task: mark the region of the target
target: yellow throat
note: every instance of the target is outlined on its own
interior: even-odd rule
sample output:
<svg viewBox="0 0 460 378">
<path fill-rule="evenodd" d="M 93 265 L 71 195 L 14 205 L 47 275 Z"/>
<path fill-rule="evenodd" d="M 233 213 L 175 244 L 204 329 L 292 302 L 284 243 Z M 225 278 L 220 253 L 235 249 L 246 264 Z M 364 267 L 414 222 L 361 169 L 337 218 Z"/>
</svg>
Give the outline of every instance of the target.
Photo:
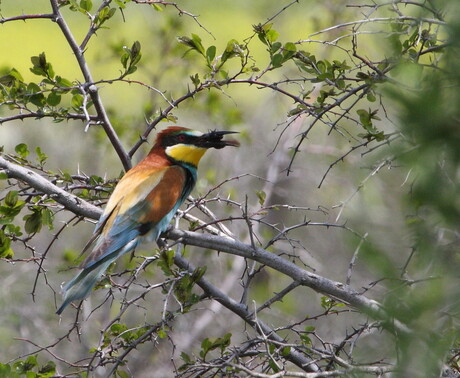
<svg viewBox="0 0 460 378">
<path fill-rule="evenodd" d="M 177 161 L 189 164 L 197 167 L 200 160 L 206 151 L 207 149 L 191 145 L 181 144 L 170 146 L 165 149 L 166 155 Z"/>
</svg>

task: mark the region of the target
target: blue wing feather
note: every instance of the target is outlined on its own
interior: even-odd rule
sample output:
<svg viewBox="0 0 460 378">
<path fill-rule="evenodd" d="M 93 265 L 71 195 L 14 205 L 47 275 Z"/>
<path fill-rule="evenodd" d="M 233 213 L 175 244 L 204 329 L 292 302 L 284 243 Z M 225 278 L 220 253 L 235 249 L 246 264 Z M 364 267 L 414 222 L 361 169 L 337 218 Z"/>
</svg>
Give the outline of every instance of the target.
<svg viewBox="0 0 460 378">
<path fill-rule="evenodd" d="M 119 212 L 121 205 L 117 204 L 104 214 L 95 228 L 95 235 L 99 235 L 92 252 L 81 266 L 83 270 L 63 287 L 64 301 L 56 314 L 61 314 L 65 307 L 75 300 L 84 299 L 91 291 L 94 286 L 111 263 L 124 254 L 134 250 L 142 239 L 155 240 L 166 230 L 175 213 L 191 192 L 196 182 L 196 168 L 189 166 L 182 166 L 184 175 L 182 189 L 171 209 L 156 222 L 151 224 L 148 233 L 141 232 L 139 220 L 143 218 L 150 210 L 152 203 L 148 201 L 147 197 L 140 199 L 137 203 L 126 210 L 121 215 Z M 156 186 L 150 190 L 151 194 Z M 154 197 L 153 201 L 158 200 Z M 123 198 L 121 196 L 120 204 Z"/>
</svg>

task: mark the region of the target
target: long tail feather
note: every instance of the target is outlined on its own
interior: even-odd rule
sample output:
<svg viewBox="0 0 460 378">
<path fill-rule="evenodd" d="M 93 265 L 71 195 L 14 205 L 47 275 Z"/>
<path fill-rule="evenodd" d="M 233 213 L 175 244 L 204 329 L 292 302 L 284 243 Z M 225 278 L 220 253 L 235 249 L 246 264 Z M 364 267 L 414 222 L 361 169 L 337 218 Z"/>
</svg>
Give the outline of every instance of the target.
<svg viewBox="0 0 460 378">
<path fill-rule="evenodd" d="M 56 312 L 59 316 L 67 306 L 72 302 L 76 300 L 83 300 L 88 296 L 92 289 L 112 262 L 119 258 L 120 256 L 133 250 L 139 242 L 135 239 L 130 242 L 122 248 L 110 254 L 100 261 L 85 268 L 76 276 L 63 287 L 62 291 L 64 300 L 62 304 Z"/>
<path fill-rule="evenodd" d="M 69 304 L 75 300 L 81 300 L 85 299 L 108 267 L 115 259 L 114 258 L 96 266 L 92 266 L 89 268 L 83 270 L 63 287 L 62 291 L 64 298 L 64 302 L 59 308 L 56 313 L 60 315 Z"/>
</svg>

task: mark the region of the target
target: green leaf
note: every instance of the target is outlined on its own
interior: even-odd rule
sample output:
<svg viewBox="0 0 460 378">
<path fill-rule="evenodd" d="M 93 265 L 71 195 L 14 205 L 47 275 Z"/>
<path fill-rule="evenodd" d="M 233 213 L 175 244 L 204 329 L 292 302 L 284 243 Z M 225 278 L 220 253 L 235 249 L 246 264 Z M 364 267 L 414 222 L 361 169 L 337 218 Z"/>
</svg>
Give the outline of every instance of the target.
<svg viewBox="0 0 460 378">
<path fill-rule="evenodd" d="M 158 4 L 154 3 L 151 4 L 154 9 L 159 12 L 163 12 L 164 10 L 165 9 Z"/>
<path fill-rule="evenodd" d="M 121 378 L 128 378 L 132 376 L 127 372 L 122 370 L 118 370 L 117 368 L 116 372 L 116 376 L 117 376 Z"/>
<path fill-rule="evenodd" d="M 167 121 L 169 121 L 175 123 L 178 121 L 178 117 L 174 116 L 172 113 L 168 113 L 165 119 Z"/>
<path fill-rule="evenodd" d="M 201 279 L 205 273 L 207 269 L 206 265 L 202 267 L 198 267 L 192 272 L 191 279 L 192 283 L 194 283 Z"/>
<path fill-rule="evenodd" d="M 102 184 L 104 181 L 105 180 L 101 177 L 96 175 L 91 175 L 90 178 L 89 183 L 94 186 Z"/>
<path fill-rule="evenodd" d="M 295 43 L 289 42 L 285 44 L 283 48 L 283 61 L 286 61 L 292 58 L 295 54 L 297 50 Z"/>
<path fill-rule="evenodd" d="M 38 145 L 35 150 L 35 152 L 37 156 L 39 164 L 42 165 L 44 164 L 48 157 L 49 156 L 44 153 L 43 153 L 40 147 Z"/>
<path fill-rule="evenodd" d="M 186 37 L 187 36 L 178 37 L 178 41 L 183 44 L 198 52 L 202 55 L 205 56 L 205 51 L 203 46 L 201 42 L 201 38 L 197 35 L 196 34 L 192 34 L 192 38 Z"/>
<path fill-rule="evenodd" d="M 259 201 L 259 203 L 262 207 L 264 205 L 266 198 L 266 193 L 262 190 L 257 190 L 256 193 L 257 196 Z"/>
<path fill-rule="evenodd" d="M 253 24 L 253 28 L 254 32 L 258 35 L 258 37 L 262 43 L 263 42 L 266 45 L 268 45 L 268 43 L 265 36 L 265 31 L 262 25 L 262 24 L 258 23 L 260 24 L 254 25 Z"/>
<path fill-rule="evenodd" d="M 56 84 L 61 87 L 72 87 L 72 82 L 67 79 L 63 78 L 60 76 L 56 76 Z"/>
<path fill-rule="evenodd" d="M 128 61 L 130 57 L 130 54 L 129 53 L 125 53 L 121 56 L 120 60 L 122 64 L 122 66 L 126 69 L 128 65 Z"/>
<path fill-rule="evenodd" d="M 17 80 L 21 82 L 25 81 L 24 80 L 21 74 L 14 68 L 13 68 L 9 71 L 8 75 L 9 75 L 13 77 Z"/>
<path fill-rule="evenodd" d="M 40 378 L 44 378 L 41 376 L 45 376 L 50 377 L 55 375 L 56 371 L 56 365 L 53 361 L 49 361 L 44 365 L 42 366 L 38 372 L 40 376 Z"/>
<path fill-rule="evenodd" d="M 80 3 L 80 7 L 84 10 L 88 12 L 90 12 L 92 8 L 92 1 L 90 0 L 81 0 Z"/>
<path fill-rule="evenodd" d="M 15 146 L 15 152 L 21 157 L 25 159 L 29 154 L 28 146 L 26 144 L 22 143 Z"/>
<path fill-rule="evenodd" d="M 126 331 L 127 331 L 128 327 L 127 328 L 126 324 L 120 323 L 114 323 L 110 328 L 110 333 L 114 336 L 118 336 L 122 333 Z"/>
<path fill-rule="evenodd" d="M 13 68 L 5 75 L 0 77 L 0 84 L 10 87 L 12 87 L 17 83 L 23 83 L 23 79 L 21 74 L 14 68 Z"/>
<path fill-rule="evenodd" d="M 32 93 L 36 93 L 41 91 L 41 88 L 35 83 L 32 82 L 28 84 L 27 88 L 27 92 Z"/>
<path fill-rule="evenodd" d="M 161 253 L 160 258 L 158 261 L 159 266 L 167 276 L 171 276 L 173 273 L 171 269 L 172 264 L 173 266 L 174 256 L 174 250 L 168 250 Z"/>
<path fill-rule="evenodd" d="M 292 348 L 288 346 L 281 348 L 281 354 L 284 358 L 285 357 L 289 356 L 291 349 Z"/>
<path fill-rule="evenodd" d="M 367 100 L 370 102 L 375 102 L 376 100 L 375 93 L 374 95 L 373 91 L 369 91 L 367 95 Z"/>
<path fill-rule="evenodd" d="M 312 345 L 312 341 L 310 337 L 306 334 L 302 334 L 301 333 L 300 338 L 303 344 L 307 346 L 311 346 Z"/>
<path fill-rule="evenodd" d="M 16 226 L 12 224 L 6 224 L 5 227 L 5 232 L 10 236 L 16 236 L 18 237 L 23 235 L 23 233 L 21 231 L 21 230 L 20 226 Z M 21 200 L 20 202 L 22 202 Z"/>
<path fill-rule="evenodd" d="M 216 55 L 216 46 L 212 45 L 214 46 L 207 47 L 209 48 L 206 51 L 206 57 L 209 65 L 211 65 Z"/>
<path fill-rule="evenodd" d="M 190 357 L 187 353 L 183 352 L 182 351 L 180 356 L 183 361 L 188 364 L 188 363 L 192 363 L 190 362 L 192 361 Z"/>
<path fill-rule="evenodd" d="M 227 46 L 224 52 L 221 57 L 221 66 L 229 59 L 235 57 L 235 56 L 244 57 L 244 46 L 239 44 L 237 40 L 233 39 L 227 43 Z"/>
<path fill-rule="evenodd" d="M 48 105 L 53 106 L 58 106 L 61 101 L 61 95 L 54 91 L 52 91 L 48 96 L 47 101 Z"/>
<path fill-rule="evenodd" d="M 135 41 L 132 46 L 130 55 L 131 61 L 130 65 L 133 66 L 137 64 L 141 58 L 142 54 L 141 53 L 141 46 L 139 41 Z"/>
<path fill-rule="evenodd" d="M 42 93 L 38 93 L 38 94 L 33 95 L 29 98 L 30 102 L 39 108 L 41 108 L 44 106 L 45 106 L 46 101 L 45 97 Z"/>
<path fill-rule="evenodd" d="M 190 78 L 192 82 L 194 85 L 195 89 L 199 86 L 201 82 L 199 76 L 197 72 L 195 75 L 191 75 Z"/>
<path fill-rule="evenodd" d="M 126 2 L 128 1 L 120 0 L 114 0 L 115 2 L 118 6 L 119 7 L 122 9 L 125 9 L 126 7 Z"/>
<path fill-rule="evenodd" d="M 127 75 L 131 74 L 137 71 L 137 67 L 135 66 L 130 66 L 126 72 L 126 76 Z"/>
<path fill-rule="evenodd" d="M 160 339 L 166 339 L 168 335 L 166 331 L 162 328 L 158 330 L 157 334 Z"/>
<path fill-rule="evenodd" d="M 12 207 L 16 206 L 16 205 L 18 201 L 18 192 L 16 191 L 9 191 L 5 197 L 4 201 L 7 206 Z"/>
<path fill-rule="evenodd" d="M 279 42 L 275 42 L 275 44 L 274 42 L 270 49 L 270 53 L 273 54 L 277 52 L 282 46 L 283 45 Z"/>
<path fill-rule="evenodd" d="M 11 248 L 11 239 L 6 235 L 2 229 L 0 229 L 0 258 L 11 258 L 14 256 L 14 252 Z"/>
<path fill-rule="evenodd" d="M 221 338 L 217 338 L 213 340 L 208 338 L 205 338 L 202 342 L 201 346 L 202 350 L 200 352 L 200 357 L 205 358 L 208 352 L 212 350 L 218 349 L 222 350 L 221 351 L 222 354 L 228 346 L 229 346 L 231 342 L 231 338 L 232 334 L 231 333 L 227 333 Z"/>
<path fill-rule="evenodd" d="M 42 216 L 42 212 L 39 210 L 33 210 L 31 214 L 28 214 L 23 217 L 23 219 L 25 222 L 24 228 L 27 234 L 34 234 L 40 231 L 43 224 Z"/>
<path fill-rule="evenodd" d="M 282 66 L 283 62 L 283 56 L 280 54 L 276 54 L 271 57 L 271 63 L 274 68 L 277 68 Z"/>
<path fill-rule="evenodd" d="M 109 6 L 105 6 L 97 14 L 94 22 L 100 27 L 108 20 L 113 17 L 117 9 L 115 8 L 110 8 Z"/>
<path fill-rule="evenodd" d="M 44 52 L 36 56 L 32 56 L 31 59 L 33 66 L 30 70 L 33 73 L 39 76 L 44 76 L 48 78 L 53 78 L 55 75 L 54 71 L 52 67 L 51 63 L 47 62 L 45 53 Z"/>
<path fill-rule="evenodd" d="M 208 339 L 210 338 L 206 338 L 202 341 L 201 346 L 202 350 L 200 352 L 200 357 L 205 358 L 212 345 L 212 342 Z"/>
<path fill-rule="evenodd" d="M 192 40 L 195 47 L 200 54 L 204 55 L 204 48 L 201 42 L 202 41 L 200 37 L 196 34 L 192 33 Z"/>
<path fill-rule="evenodd" d="M 84 97 L 80 94 L 75 94 L 72 96 L 71 103 L 72 105 L 75 109 L 80 110 L 80 109 L 83 104 Z"/>
<path fill-rule="evenodd" d="M 0 180 L 4 180 L 8 179 L 8 175 L 4 172 L 0 172 Z"/>
<path fill-rule="evenodd" d="M 279 33 L 273 29 L 271 29 L 266 32 L 266 38 L 269 43 L 273 43 L 274 42 L 278 39 L 279 35 Z"/>
<path fill-rule="evenodd" d="M 37 356 L 30 356 L 24 361 L 19 361 L 15 362 L 13 366 L 19 374 L 25 374 L 29 371 L 38 366 L 37 360 Z"/>
<path fill-rule="evenodd" d="M 0 377 L 11 378 L 19 378 L 20 376 L 17 372 L 13 371 L 11 365 L 7 364 L 4 364 L 0 363 Z"/>
<path fill-rule="evenodd" d="M 270 359 L 269 361 L 269 365 L 271 369 L 272 369 L 274 373 L 278 373 L 280 370 L 280 369 L 277 365 L 273 359 Z"/>
<path fill-rule="evenodd" d="M 18 191 L 10 191 L 5 197 L 4 202 L 5 206 L 0 206 L 0 214 L 4 216 L 0 218 L 0 224 L 2 223 L 4 224 L 10 222 L 14 217 L 20 213 L 21 209 L 25 206 L 25 202 L 18 200 Z"/>
<path fill-rule="evenodd" d="M 54 218 L 54 214 L 51 210 L 47 208 L 43 208 L 42 212 L 41 210 L 42 216 L 42 223 L 46 226 L 47 226 L 49 230 L 53 230 L 54 228 L 54 223 L 53 225 Z"/>
</svg>

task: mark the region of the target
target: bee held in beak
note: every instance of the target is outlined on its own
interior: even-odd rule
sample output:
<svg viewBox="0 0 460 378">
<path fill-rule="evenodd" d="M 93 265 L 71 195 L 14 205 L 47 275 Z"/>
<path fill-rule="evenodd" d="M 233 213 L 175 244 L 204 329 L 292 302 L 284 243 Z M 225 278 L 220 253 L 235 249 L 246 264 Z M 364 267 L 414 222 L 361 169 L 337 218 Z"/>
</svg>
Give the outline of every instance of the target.
<svg viewBox="0 0 460 378">
<path fill-rule="evenodd" d="M 227 146 L 232 146 L 237 147 L 241 144 L 237 141 L 232 139 L 226 139 L 228 140 L 223 139 L 225 135 L 239 133 L 234 131 L 218 131 L 214 130 L 202 135 L 199 139 L 198 146 L 206 148 L 214 148 L 219 149 L 223 148 Z"/>
</svg>

